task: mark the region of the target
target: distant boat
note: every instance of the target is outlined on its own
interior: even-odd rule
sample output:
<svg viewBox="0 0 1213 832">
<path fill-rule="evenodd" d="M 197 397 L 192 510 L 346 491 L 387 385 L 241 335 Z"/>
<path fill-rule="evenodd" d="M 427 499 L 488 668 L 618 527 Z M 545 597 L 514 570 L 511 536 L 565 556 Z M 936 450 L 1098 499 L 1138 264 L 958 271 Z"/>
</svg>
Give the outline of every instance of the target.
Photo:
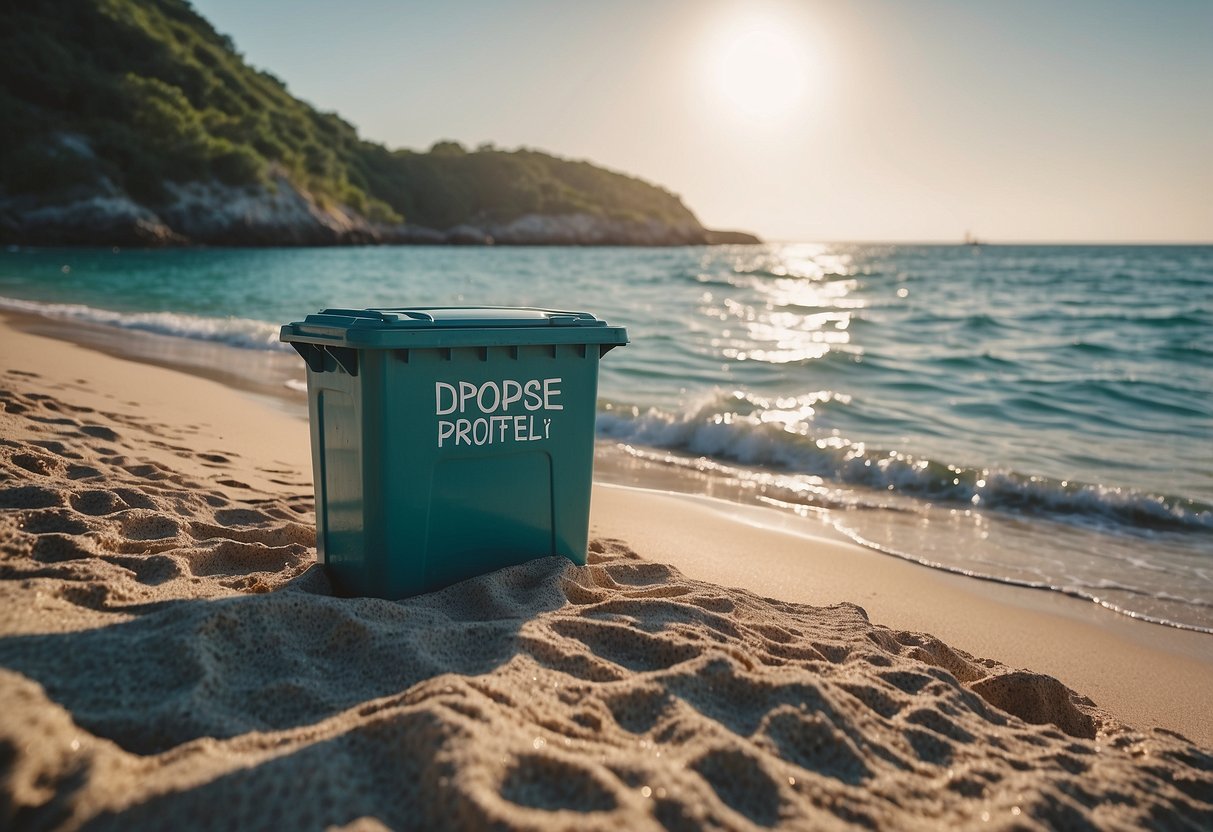
<svg viewBox="0 0 1213 832">
<path fill-rule="evenodd" d="M 968 231 L 965 231 L 963 243 L 968 246 L 979 246 L 984 245 L 984 242 Z"/>
</svg>

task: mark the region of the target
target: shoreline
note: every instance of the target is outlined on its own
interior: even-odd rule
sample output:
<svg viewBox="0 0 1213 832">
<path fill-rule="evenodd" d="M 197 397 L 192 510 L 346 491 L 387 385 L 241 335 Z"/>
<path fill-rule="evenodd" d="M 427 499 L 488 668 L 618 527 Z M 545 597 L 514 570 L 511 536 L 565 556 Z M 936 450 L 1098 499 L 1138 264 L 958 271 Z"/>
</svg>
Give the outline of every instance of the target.
<svg viewBox="0 0 1213 832">
<path fill-rule="evenodd" d="M 0 325 L 0 492 L 0 747 L 8 749 L 0 816 L 4 828 L 358 828 L 551 829 L 954 828 L 1208 826 L 1213 820 L 1213 743 L 1206 708 L 1213 675 L 1209 636 L 1140 624 L 1068 599 L 950 576 L 828 537 L 812 520 L 708 498 L 595 483 L 586 566 L 551 556 L 508 566 L 431 593 L 398 600 L 339 596 L 316 562 L 309 424 L 254 392 Z"/>
<path fill-rule="evenodd" d="M 882 531 L 873 539 L 846 527 L 839 506 L 786 502 L 783 490 L 765 481 L 736 476 L 728 464 L 705 470 L 700 459 L 667 449 L 637 448 L 617 439 L 599 438 L 596 443 L 595 478 L 599 482 L 724 499 L 730 503 L 796 515 L 826 537 L 852 542 L 865 549 L 927 568 L 978 581 L 985 581 L 1010 587 L 1064 595 L 1084 604 L 1093 604 L 1141 623 L 1212 635 L 1213 631 L 1206 625 L 1164 618 L 1123 607 L 1096 594 L 1016 576 L 989 572 L 957 562 L 939 561 L 900 550 L 894 542 L 901 533 L 915 534 L 914 519 L 887 512 L 881 512 Z M 262 401 L 306 421 L 308 417 L 302 364 L 294 352 L 241 348 L 228 343 L 175 336 L 72 319 L 7 307 L 0 310 L 17 329 L 85 346 L 114 357 L 197 375 L 254 395 Z"/>
<path fill-rule="evenodd" d="M 1205 745 L 1213 747 L 1213 731 L 1202 699 L 1213 686 L 1213 636 L 1133 620 L 1086 602 L 1045 591 L 1013 587 L 940 571 L 857 545 L 821 521 L 763 507 L 611 483 L 643 476 L 626 468 L 603 472 L 599 461 L 591 513 L 591 536 L 618 539 L 647 559 L 672 564 L 688 576 L 790 602 L 817 604 L 858 603 L 874 623 L 930 634 L 965 651 L 1052 675 L 1134 726 L 1174 729 Z M 137 410 L 173 411 L 170 398 L 151 396 L 155 390 L 178 390 L 177 420 L 196 412 L 195 402 L 206 401 L 225 442 L 238 453 L 258 458 L 267 428 L 276 438 L 275 454 L 261 466 L 293 470 L 292 480 L 310 483 L 310 452 L 301 394 L 293 406 L 285 389 L 276 397 L 246 379 L 243 390 L 234 372 L 203 380 L 204 373 L 177 365 L 171 358 L 140 361 L 98 333 L 83 335 L 86 328 L 5 311 L 0 317 L 0 340 L 6 356 L 23 356 L 20 369 L 55 378 L 91 376 L 95 367 L 106 370 L 98 375 L 128 386 Z"/>
</svg>

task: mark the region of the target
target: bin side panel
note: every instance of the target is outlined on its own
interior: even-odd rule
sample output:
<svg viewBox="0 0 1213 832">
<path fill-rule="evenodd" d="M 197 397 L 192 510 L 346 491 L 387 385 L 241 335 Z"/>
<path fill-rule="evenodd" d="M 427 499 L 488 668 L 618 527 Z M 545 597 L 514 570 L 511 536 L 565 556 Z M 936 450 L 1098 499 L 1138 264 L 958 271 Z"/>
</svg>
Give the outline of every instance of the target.
<svg viewBox="0 0 1213 832">
<path fill-rule="evenodd" d="M 381 350 L 363 350 L 358 353 L 359 376 L 342 375 L 356 388 L 355 404 L 359 408 L 360 470 L 359 492 L 362 496 L 358 585 L 351 584 L 348 589 L 360 595 L 372 595 L 382 592 L 386 578 L 391 536 L 389 526 L 391 514 L 398 510 L 398 499 L 393 488 L 399 468 L 388 442 L 388 404 L 385 398 L 385 389 L 390 383 L 386 368 L 386 353 Z"/>
<path fill-rule="evenodd" d="M 362 438 L 354 400 L 347 392 L 331 389 L 321 389 L 317 396 L 317 409 L 320 421 L 323 497 L 317 504 L 318 527 L 321 531 L 325 562 L 333 571 L 338 583 L 357 583 L 364 566 L 363 555 Z"/>
<path fill-rule="evenodd" d="M 552 460 L 547 452 L 532 451 L 499 456 L 443 459 L 435 467 L 431 492 L 426 577 L 427 589 L 435 589 L 487 572 L 542 556 L 555 554 L 552 509 Z"/>
<path fill-rule="evenodd" d="M 586 563 L 594 449 L 598 367 L 599 357 L 598 350 L 576 345 L 560 345 L 554 364 L 561 368 L 566 408 L 559 416 L 561 422 L 553 427 L 553 500 L 555 551 L 582 566 Z"/>
<path fill-rule="evenodd" d="M 326 527 L 327 512 L 325 508 L 327 504 L 324 483 L 325 478 L 323 413 L 320 403 L 323 391 L 317 374 L 308 369 L 307 376 L 309 403 L 309 426 L 315 507 L 317 562 L 322 565 L 327 563 L 324 531 Z"/>
</svg>

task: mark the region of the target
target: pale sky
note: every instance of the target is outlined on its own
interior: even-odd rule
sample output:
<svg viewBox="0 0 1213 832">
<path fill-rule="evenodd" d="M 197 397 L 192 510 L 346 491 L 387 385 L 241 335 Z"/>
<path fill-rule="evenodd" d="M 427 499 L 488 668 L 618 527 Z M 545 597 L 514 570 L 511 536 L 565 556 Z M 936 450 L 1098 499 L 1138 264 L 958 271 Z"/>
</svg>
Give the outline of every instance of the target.
<svg viewBox="0 0 1213 832">
<path fill-rule="evenodd" d="M 1118 0 L 851 0 L 845 3 L 804 0 L 617 0 L 589 3 L 561 0 L 409 2 L 382 0 L 195 0 L 194 6 L 256 66 L 280 77 L 295 95 L 354 124 L 363 137 L 393 147 L 427 148 L 438 139 L 536 148 L 640 176 L 678 194 L 708 227 L 749 230 L 773 240 L 958 240 L 967 231 L 994 241 L 1213 241 L 1213 0 L 1133 2 Z"/>
</svg>

